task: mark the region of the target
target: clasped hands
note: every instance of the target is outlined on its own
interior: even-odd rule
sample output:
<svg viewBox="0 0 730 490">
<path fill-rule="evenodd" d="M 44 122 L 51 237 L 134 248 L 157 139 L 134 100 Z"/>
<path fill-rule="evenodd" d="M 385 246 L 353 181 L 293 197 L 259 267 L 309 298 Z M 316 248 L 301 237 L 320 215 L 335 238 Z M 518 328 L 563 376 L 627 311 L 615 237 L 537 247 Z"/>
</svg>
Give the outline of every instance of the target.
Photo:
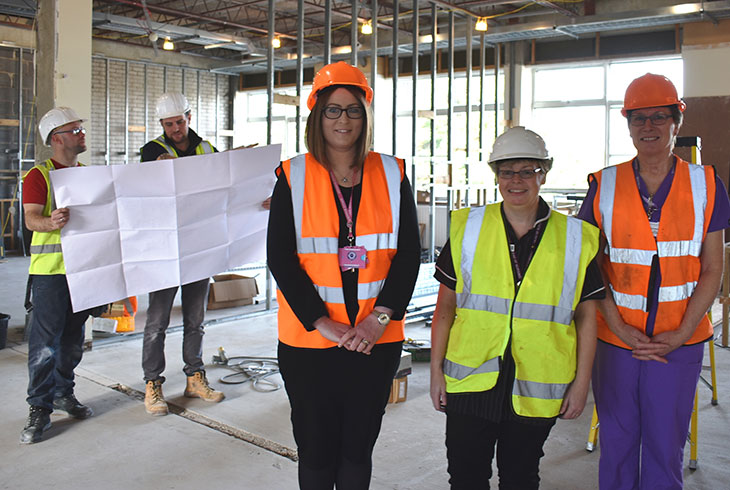
<svg viewBox="0 0 730 490">
<path fill-rule="evenodd" d="M 366 355 L 370 354 L 373 347 L 383 334 L 385 327 L 378 322 L 377 318 L 373 315 L 369 314 L 359 323 L 354 328 L 349 325 L 338 322 L 333 320 L 328 317 L 322 317 L 315 321 L 314 325 L 321 335 L 327 339 L 338 344 L 338 347 L 343 347 L 351 351 L 361 352 Z"/>
<path fill-rule="evenodd" d="M 643 360 L 647 361 L 652 360 L 667 364 L 668 362 L 665 356 L 684 344 L 688 340 L 691 335 L 687 335 L 680 330 L 666 331 L 649 337 L 639 330 L 624 323 L 624 328 L 619 336 L 632 350 L 632 357 L 638 360 Z"/>
</svg>

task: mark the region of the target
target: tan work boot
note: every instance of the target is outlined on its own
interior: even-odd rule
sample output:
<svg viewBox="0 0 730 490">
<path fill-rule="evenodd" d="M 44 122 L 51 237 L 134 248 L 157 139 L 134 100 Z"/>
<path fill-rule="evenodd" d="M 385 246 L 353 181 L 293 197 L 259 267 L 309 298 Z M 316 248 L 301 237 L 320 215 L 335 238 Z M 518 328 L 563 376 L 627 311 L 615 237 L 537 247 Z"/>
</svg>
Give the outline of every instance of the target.
<svg viewBox="0 0 730 490">
<path fill-rule="evenodd" d="M 213 390 L 209 385 L 204 371 L 199 371 L 194 373 L 194 375 L 187 377 L 187 385 L 183 395 L 186 397 L 193 398 L 197 397 L 210 402 L 219 402 L 223 400 L 225 396 L 222 392 Z"/>
<path fill-rule="evenodd" d="M 161 386 L 163 381 L 157 380 L 153 381 L 151 380 L 146 382 L 145 393 L 145 398 L 144 403 L 146 412 L 154 416 L 168 415 L 168 405 L 164 399 Z"/>
</svg>

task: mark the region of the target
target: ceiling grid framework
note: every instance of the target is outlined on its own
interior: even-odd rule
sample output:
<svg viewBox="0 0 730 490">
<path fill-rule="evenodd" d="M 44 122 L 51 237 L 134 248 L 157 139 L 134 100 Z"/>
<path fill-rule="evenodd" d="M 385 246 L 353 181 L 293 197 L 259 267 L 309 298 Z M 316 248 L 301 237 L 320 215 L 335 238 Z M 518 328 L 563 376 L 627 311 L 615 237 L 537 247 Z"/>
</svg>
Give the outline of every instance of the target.
<svg viewBox="0 0 730 490">
<path fill-rule="evenodd" d="M 276 0 L 274 34 L 282 46 L 274 51 L 275 70 L 290 69 L 296 66 L 298 42 L 301 37 L 304 66 L 310 67 L 322 62 L 327 51 L 334 60 L 350 60 L 353 32 L 357 32 L 356 51 L 361 60 L 371 55 L 370 36 L 362 34 L 358 29 L 363 23 L 375 21 L 378 31 L 378 56 L 392 56 L 392 39 L 398 39 L 398 53 L 412 54 L 414 26 L 419 26 L 419 51 L 429 53 L 432 43 L 426 38 L 433 24 L 431 5 L 435 5 L 440 25 L 444 25 L 451 11 L 455 20 L 454 45 L 458 51 L 466 48 L 467 22 L 474 24 L 479 18 L 488 18 L 489 27 L 483 38 L 487 45 L 530 40 L 565 40 L 589 37 L 601 33 L 656 29 L 686 23 L 730 18 L 730 0 L 719 0 L 690 3 L 655 0 L 652 8 L 636 10 L 636 2 L 615 1 L 599 3 L 594 0 L 576 1 L 467 0 L 461 1 L 419 0 L 418 23 L 413 19 L 414 0 L 400 0 L 396 17 L 393 0 L 377 2 L 377 15 L 373 16 L 372 1 L 358 0 L 354 11 L 350 0 L 329 0 L 330 33 L 325 33 L 327 0 L 303 0 L 304 27 L 302 36 L 297 35 L 297 0 Z M 228 74 L 266 72 L 270 5 L 266 0 L 93 0 L 93 38 L 145 47 L 158 46 L 156 61 L 163 62 L 162 43 L 166 38 L 173 42 L 175 52 L 206 58 L 215 64 L 215 71 Z M 28 28 L 37 11 L 37 2 L 33 0 L 0 0 L 0 23 Z M 439 31 L 436 41 L 438 49 L 444 49 L 448 43 L 446 31 Z M 473 43 L 479 42 L 481 33 L 471 30 Z M 611 8 L 616 11 L 595 13 L 597 8 Z M 332 44 L 324 49 L 327 38 Z"/>
</svg>

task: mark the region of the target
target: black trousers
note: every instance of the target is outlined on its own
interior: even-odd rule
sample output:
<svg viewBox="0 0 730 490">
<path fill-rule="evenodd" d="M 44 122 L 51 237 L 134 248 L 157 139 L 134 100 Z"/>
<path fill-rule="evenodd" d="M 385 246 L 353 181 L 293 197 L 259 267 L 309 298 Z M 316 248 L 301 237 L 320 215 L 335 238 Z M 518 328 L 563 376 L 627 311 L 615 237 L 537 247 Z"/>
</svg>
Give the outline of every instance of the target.
<svg viewBox="0 0 730 490">
<path fill-rule="evenodd" d="M 278 352 L 280 369 L 291 406 L 291 419 L 299 456 L 299 485 L 302 490 L 330 490 L 335 487 L 342 490 L 369 489 L 372 467 L 372 452 L 380 431 L 382 419 L 401 354 L 402 342 L 375 345 L 369 356 L 342 348 L 318 349 L 295 348 L 279 342 Z"/>
<path fill-rule="evenodd" d="M 495 423 L 480 417 L 447 413 L 446 444 L 451 490 L 490 489 L 489 479 L 492 475 L 492 463 L 496 443 L 499 490 L 530 490 L 539 488 L 539 460 L 544 454 L 542 448 L 554 424 L 548 425 L 531 425 L 509 420 Z"/>
</svg>

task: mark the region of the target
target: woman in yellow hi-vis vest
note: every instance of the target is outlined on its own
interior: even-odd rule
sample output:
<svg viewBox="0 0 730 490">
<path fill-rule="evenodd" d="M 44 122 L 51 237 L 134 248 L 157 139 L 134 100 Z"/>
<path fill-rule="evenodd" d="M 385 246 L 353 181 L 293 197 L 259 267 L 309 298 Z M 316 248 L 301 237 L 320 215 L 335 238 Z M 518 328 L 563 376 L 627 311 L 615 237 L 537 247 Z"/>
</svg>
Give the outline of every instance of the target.
<svg viewBox="0 0 730 490">
<path fill-rule="evenodd" d="M 372 453 L 401 353 L 404 314 L 414 287 L 420 261 L 420 247 L 415 205 L 402 160 L 370 151 L 372 140 L 371 90 L 362 71 L 341 61 L 323 67 L 315 76 L 308 106 L 311 110 L 306 129 L 308 153 L 283 162 L 277 172 L 279 177 L 272 196 L 267 243 L 268 263 L 278 287 L 279 364 L 292 409 L 291 418 L 299 456 L 299 484 L 301 489 L 368 489 L 372 467 Z"/>
<path fill-rule="evenodd" d="M 595 258 L 598 247 L 598 230 L 593 226 L 551 210 L 538 194 L 552 163 L 541 136 L 520 126 L 509 129 L 496 140 L 489 161 L 497 178 L 503 202 L 482 207 L 462 209 L 452 213 L 450 237 L 437 262 L 435 276 L 441 283 L 432 327 L 431 396 L 435 409 L 446 413 L 446 443 L 451 489 L 489 488 L 496 445 L 500 489 L 536 489 L 539 485 L 539 465 L 543 446 L 557 417 L 571 419 L 580 416 L 586 401 L 596 341 L 595 300 L 604 298 L 604 288 Z"/>
</svg>

